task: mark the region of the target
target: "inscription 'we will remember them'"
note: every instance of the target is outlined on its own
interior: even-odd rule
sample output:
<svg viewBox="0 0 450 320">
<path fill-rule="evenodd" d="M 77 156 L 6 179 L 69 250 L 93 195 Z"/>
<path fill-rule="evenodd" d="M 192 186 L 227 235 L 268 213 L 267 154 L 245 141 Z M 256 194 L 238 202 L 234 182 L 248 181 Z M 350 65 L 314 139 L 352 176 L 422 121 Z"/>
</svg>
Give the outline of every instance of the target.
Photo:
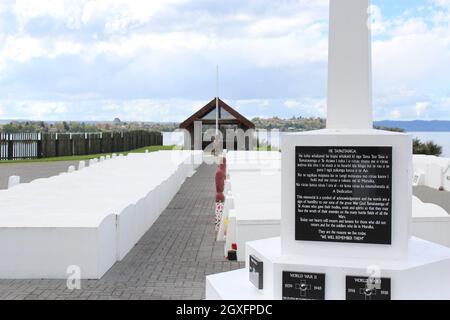
<svg viewBox="0 0 450 320">
<path fill-rule="evenodd" d="M 392 147 L 302 147 L 298 146 L 296 150 L 295 185 L 296 206 L 295 219 L 295 240 L 308 241 L 343 242 L 355 243 L 391 244 L 392 178 Z"/>
</svg>

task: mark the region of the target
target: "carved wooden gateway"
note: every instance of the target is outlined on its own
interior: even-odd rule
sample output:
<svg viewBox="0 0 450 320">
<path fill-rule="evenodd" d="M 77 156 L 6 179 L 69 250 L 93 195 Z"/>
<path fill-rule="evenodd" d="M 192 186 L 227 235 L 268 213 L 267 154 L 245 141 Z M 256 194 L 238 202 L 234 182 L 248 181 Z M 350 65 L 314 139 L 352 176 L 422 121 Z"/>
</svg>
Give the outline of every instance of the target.
<svg viewBox="0 0 450 320">
<path fill-rule="evenodd" d="M 191 149 L 198 150 L 204 150 L 211 142 L 213 138 L 216 125 L 216 119 L 217 117 L 219 130 L 223 139 L 223 148 L 227 149 L 227 139 L 231 139 L 234 150 L 238 149 L 236 137 L 226 133 L 231 130 L 235 132 L 238 130 L 245 133 L 249 136 L 248 130 L 254 131 L 255 125 L 249 120 L 226 103 L 219 98 L 217 103 L 215 98 L 190 117 L 180 124 L 180 129 L 184 129 L 189 132 Z M 247 137 L 244 148 L 248 150 L 251 144 L 248 137 Z M 197 140 L 202 142 L 199 144 L 194 142 Z M 216 110 L 216 105 L 218 105 L 218 110 Z M 201 133 L 201 140 L 199 136 Z"/>
</svg>

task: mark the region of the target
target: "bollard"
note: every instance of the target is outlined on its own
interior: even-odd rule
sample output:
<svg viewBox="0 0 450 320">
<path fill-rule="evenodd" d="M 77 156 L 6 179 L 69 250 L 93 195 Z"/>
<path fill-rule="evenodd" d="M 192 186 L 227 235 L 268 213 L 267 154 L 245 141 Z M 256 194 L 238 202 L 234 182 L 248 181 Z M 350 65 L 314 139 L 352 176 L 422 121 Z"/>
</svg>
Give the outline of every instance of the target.
<svg viewBox="0 0 450 320">
<path fill-rule="evenodd" d="M 225 199 L 224 193 L 224 187 L 225 177 L 224 172 L 219 166 L 215 176 L 216 192 L 216 196 L 215 217 L 215 231 L 218 232 L 220 228 L 220 224 L 222 219 L 223 212 Z"/>
<path fill-rule="evenodd" d="M 112 154 L 112 159 L 113 159 L 117 158 L 117 154 L 115 153 Z"/>
<path fill-rule="evenodd" d="M 8 189 L 10 189 L 20 184 L 20 176 L 10 176 L 8 180 Z"/>
<path fill-rule="evenodd" d="M 85 168 L 86 164 L 86 162 L 84 161 L 80 161 L 78 166 L 78 170 L 81 170 Z"/>
<path fill-rule="evenodd" d="M 103 156 L 102 155 L 99 159 L 99 162 L 101 162 L 105 161 L 105 157 Z"/>
<path fill-rule="evenodd" d="M 221 202 L 225 201 L 223 191 L 224 193 L 225 180 L 225 176 L 224 171 L 219 168 L 218 169 L 215 176 L 216 192 L 216 201 L 221 201 Z"/>
<path fill-rule="evenodd" d="M 226 159 L 225 157 L 221 157 L 220 162 L 220 166 L 219 164 L 220 169 L 224 172 L 225 180 L 227 176 L 226 163 Z"/>
<path fill-rule="evenodd" d="M 105 160 L 110 160 L 111 158 L 111 156 L 110 155 L 106 155 Z"/>
<path fill-rule="evenodd" d="M 68 171 L 66 172 L 71 173 L 72 173 L 76 170 L 75 166 L 72 165 L 68 167 Z"/>
<path fill-rule="evenodd" d="M 225 166 L 225 169 L 227 164 L 227 159 L 224 155 L 222 158 L 222 162 Z"/>
</svg>

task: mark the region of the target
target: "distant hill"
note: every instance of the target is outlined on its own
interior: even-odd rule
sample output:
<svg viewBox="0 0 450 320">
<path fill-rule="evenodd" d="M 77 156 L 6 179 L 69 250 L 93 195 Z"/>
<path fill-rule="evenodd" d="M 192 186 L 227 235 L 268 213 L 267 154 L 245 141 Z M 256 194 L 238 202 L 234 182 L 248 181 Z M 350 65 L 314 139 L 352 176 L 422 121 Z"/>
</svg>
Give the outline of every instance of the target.
<svg viewBox="0 0 450 320">
<path fill-rule="evenodd" d="M 294 117 L 287 119 L 282 119 L 277 117 L 267 118 L 257 118 L 252 119 L 257 128 L 269 130 L 274 129 L 278 129 L 283 132 L 290 132 L 310 130 L 315 130 L 325 128 L 326 124 L 326 120 L 322 118 L 312 118 Z M 375 121 L 374 124 L 376 127 L 389 128 L 399 128 L 409 132 L 450 132 L 450 121 L 446 120 L 442 121 L 438 120 L 428 121 L 421 120 L 407 121 L 402 121 L 385 120 L 381 121 Z M 68 125 L 72 126 L 78 123 L 82 123 L 88 126 L 97 127 L 101 129 L 106 125 L 114 126 L 119 125 L 123 130 L 123 126 L 130 127 L 133 129 L 145 128 L 146 129 L 160 131 L 172 131 L 179 127 L 177 123 L 157 122 L 135 122 L 135 121 L 116 123 L 112 121 L 68 121 Z M 16 120 L 0 119 L 0 126 L 11 123 L 23 123 L 27 122 L 40 124 L 40 122 L 27 120 Z M 53 121 L 45 121 L 46 125 L 53 126 L 63 122 Z M 84 132 L 77 128 L 77 130 L 71 132 Z"/>
<path fill-rule="evenodd" d="M 450 121 L 441 121 L 437 120 L 429 121 L 418 120 L 410 121 L 399 121 L 385 120 L 383 121 L 376 121 L 374 124 L 381 127 L 399 128 L 403 129 L 408 132 L 450 132 Z"/>
</svg>

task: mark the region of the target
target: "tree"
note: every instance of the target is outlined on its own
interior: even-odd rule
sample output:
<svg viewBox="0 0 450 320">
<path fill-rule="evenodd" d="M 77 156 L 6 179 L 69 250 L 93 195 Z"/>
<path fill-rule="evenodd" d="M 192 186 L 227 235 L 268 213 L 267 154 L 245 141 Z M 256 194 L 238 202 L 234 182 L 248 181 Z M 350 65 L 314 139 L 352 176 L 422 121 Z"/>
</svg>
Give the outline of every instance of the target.
<svg viewBox="0 0 450 320">
<path fill-rule="evenodd" d="M 65 132 L 69 132 L 70 131 L 70 127 L 68 123 L 65 121 L 64 120 L 62 124 Z"/>
<path fill-rule="evenodd" d="M 440 146 L 431 141 L 426 142 L 422 142 L 419 138 L 415 138 L 413 141 L 413 152 L 414 154 L 418 154 L 431 155 L 438 156 L 442 155 L 442 146 Z"/>
<path fill-rule="evenodd" d="M 405 132 L 405 130 L 401 128 L 390 127 L 374 126 L 375 129 L 380 130 L 396 132 Z"/>
<path fill-rule="evenodd" d="M 18 127 L 14 124 L 12 123 L 7 124 L 3 125 L 2 130 L 7 133 L 15 133 L 19 132 L 19 131 Z"/>
</svg>

